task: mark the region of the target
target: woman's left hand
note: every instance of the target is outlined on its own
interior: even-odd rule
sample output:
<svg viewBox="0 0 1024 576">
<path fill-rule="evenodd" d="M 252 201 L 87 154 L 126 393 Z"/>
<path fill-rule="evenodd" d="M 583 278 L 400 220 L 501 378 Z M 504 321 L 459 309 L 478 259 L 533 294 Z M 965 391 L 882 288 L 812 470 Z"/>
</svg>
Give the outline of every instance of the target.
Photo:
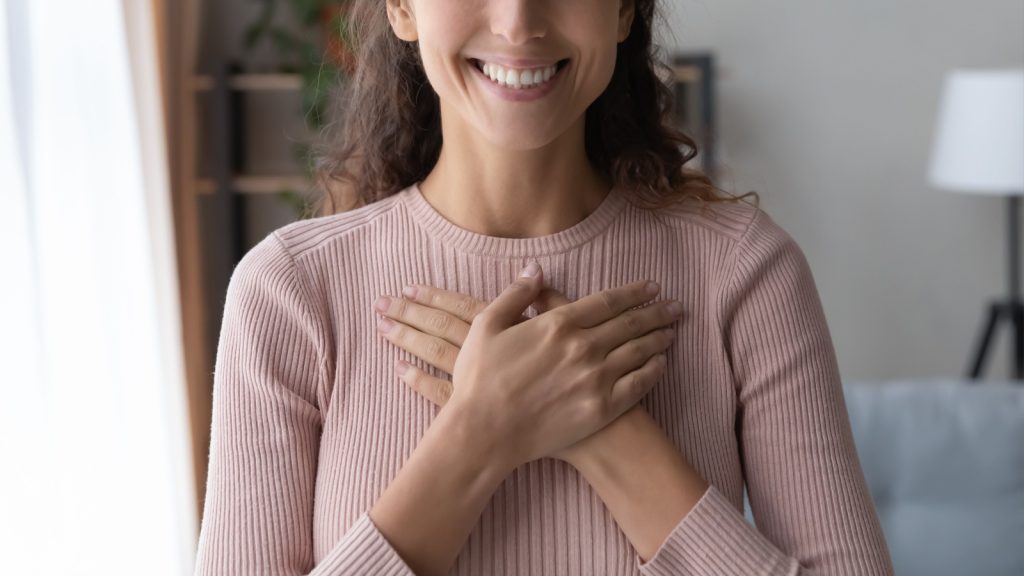
<svg viewBox="0 0 1024 576">
<path fill-rule="evenodd" d="M 383 317 L 378 324 L 378 331 L 394 344 L 449 374 L 453 373 L 456 358 L 466 338 L 474 318 L 486 307 L 487 303 L 464 294 L 427 286 L 415 285 L 403 290 L 404 298 L 382 296 L 375 301 L 374 308 Z M 443 407 L 452 395 L 453 387 L 452 381 L 434 377 L 403 361 L 399 361 L 396 369 L 403 382 L 435 404 Z M 539 314 L 571 302 L 567 297 L 547 286 L 532 306 Z M 580 447 L 599 432 L 551 455 L 556 458 L 570 462 Z M 638 405 L 629 411 L 640 409 Z M 528 320 L 524 315 L 520 321 Z"/>
</svg>

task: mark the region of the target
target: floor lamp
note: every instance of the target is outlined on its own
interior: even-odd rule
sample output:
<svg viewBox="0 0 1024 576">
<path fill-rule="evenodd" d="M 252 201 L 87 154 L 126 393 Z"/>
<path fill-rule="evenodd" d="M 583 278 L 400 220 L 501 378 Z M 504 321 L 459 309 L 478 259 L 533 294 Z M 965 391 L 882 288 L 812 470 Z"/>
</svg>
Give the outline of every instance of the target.
<svg viewBox="0 0 1024 576">
<path fill-rule="evenodd" d="M 1013 348 L 1011 370 L 1012 378 L 1024 380 L 1024 302 L 1021 297 L 1019 216 L 1020 198 L 1024 193 L 1024 69 L 999 70 L 953 70 L 946 75 L 940 108 L 938 126 L 933 146 L 929 176 L 932 186 L 954 192 L 1005 196 L 1007 213 L 1008 275 L 1009 292 L 1006 299 L 991 301 L 968 368 L 967 379 L 976 381 L 980 376 L 997 327 L 1005 322 L 1011 329 Z"/>
</svg>

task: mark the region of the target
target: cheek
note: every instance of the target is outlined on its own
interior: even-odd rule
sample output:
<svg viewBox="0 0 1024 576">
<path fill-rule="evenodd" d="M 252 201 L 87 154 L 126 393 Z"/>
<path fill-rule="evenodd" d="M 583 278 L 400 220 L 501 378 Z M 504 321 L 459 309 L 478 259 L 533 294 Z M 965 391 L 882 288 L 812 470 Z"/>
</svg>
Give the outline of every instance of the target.
<svg viewBox="0 0 1024 576">
<path fill-rule="evenodd" d="M 448 46 L 426 45 L 421 44 L 421 58 L 428 81 L 441 98 L 447 100 L 455 99 L 456 102 L 461 99 L 468 79 L 464 77 L 468 72 L 460 68 L 461 55 L 457 46 Z"/>
<path fill-rule="evenodd" d="M 573 80 L 574 84 L 574 96 L 581 104 L 588 106 L 596 100 L 606 89 L 610 83 L 614 72 L 616 56 L 616 51 L 614 47 L 608 48 L 601 48 L 602 52 L 593 52 L 589 53 L 574 72 Z"/>
<path fill-rule="evenodd" d="M 427 78 L 440 94 L 444 88 L 449 87 L 458 82 L 459 71 L 456 64 L 473 35 L 477 24 L 467 17 L 468 8 L 465 4 L 473 4 L 473 1 L 453 0 L 427 0 L 430 9 L 420 8 L 417 26 L 420 52 Z"/>
</svg>

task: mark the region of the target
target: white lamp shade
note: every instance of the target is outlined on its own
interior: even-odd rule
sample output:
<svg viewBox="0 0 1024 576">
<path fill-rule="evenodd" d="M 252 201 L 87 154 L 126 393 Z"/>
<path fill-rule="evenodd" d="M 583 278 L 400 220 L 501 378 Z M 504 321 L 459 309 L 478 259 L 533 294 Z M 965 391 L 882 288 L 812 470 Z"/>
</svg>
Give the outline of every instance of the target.
<svg viewBox="0 0 1024 576">
<path fill-rule="evenodd" d="M 946 76 L 939 112 L 939 120 L 932 151 L 929 177 L 932 186 L 952 191 L 981 194 L 1018 195 L 1024 194 L 1024 69 L 1003 70 L 953 70 Z"/>
</svg>

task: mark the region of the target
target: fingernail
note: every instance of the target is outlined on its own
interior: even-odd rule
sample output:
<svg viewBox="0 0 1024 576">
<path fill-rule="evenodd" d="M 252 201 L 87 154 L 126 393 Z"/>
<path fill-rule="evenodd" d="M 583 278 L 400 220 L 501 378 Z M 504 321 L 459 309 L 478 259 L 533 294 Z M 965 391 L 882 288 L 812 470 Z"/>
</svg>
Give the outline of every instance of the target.
<svg viewBox="0 0 1024 576">
<path fill-rule="evenodd" d="M 655 295 L 659 292 L 660 288 L 659 284 L 653 281 L 649 281 L 646 286 L 647 293 L 651 295 Z"/>
<path fill-rule="evenodd" d="M 531 261 L 523 270 L 520 275 L 520 277 L 532 277 L 536 276 L 539 270 L 539 264 L 535 261 Z"/>
<path fill-rule="evenodd" d="M 409 366 L 405 361 L 398 361 L 396 368 L 396 371 L 399 376 L 403 376 L 407 370 Z"/>
<path fill-rule="evenodd" d="M 414 286 L 407 286 L 403 288 L 402 293 L 404 296 L 410 299 L 415 299 L 417 292 L 417 288 Z"/>
<path fill-rule="evenodd" d="M 674 301 L 668 304 L 667 309 L 672 315 L 677 315 L 682 311 L 683 307 L 681 303 L 677 301 Z"/>
<path fill-rule="evenodd" d="M 380 332 L 385 333 L 389 332 L 392 328 L 395 323 L 388 318 L 381 318 L 378 324 L 378 328 Z"/>
<path fill-rule="evenodd" d="M 385 312 L 387 311 L 390 305 L 390 298 L 386 296 L 381 296 L 376 299 L 374 306 L 378 311 Z"/>
</svg>

